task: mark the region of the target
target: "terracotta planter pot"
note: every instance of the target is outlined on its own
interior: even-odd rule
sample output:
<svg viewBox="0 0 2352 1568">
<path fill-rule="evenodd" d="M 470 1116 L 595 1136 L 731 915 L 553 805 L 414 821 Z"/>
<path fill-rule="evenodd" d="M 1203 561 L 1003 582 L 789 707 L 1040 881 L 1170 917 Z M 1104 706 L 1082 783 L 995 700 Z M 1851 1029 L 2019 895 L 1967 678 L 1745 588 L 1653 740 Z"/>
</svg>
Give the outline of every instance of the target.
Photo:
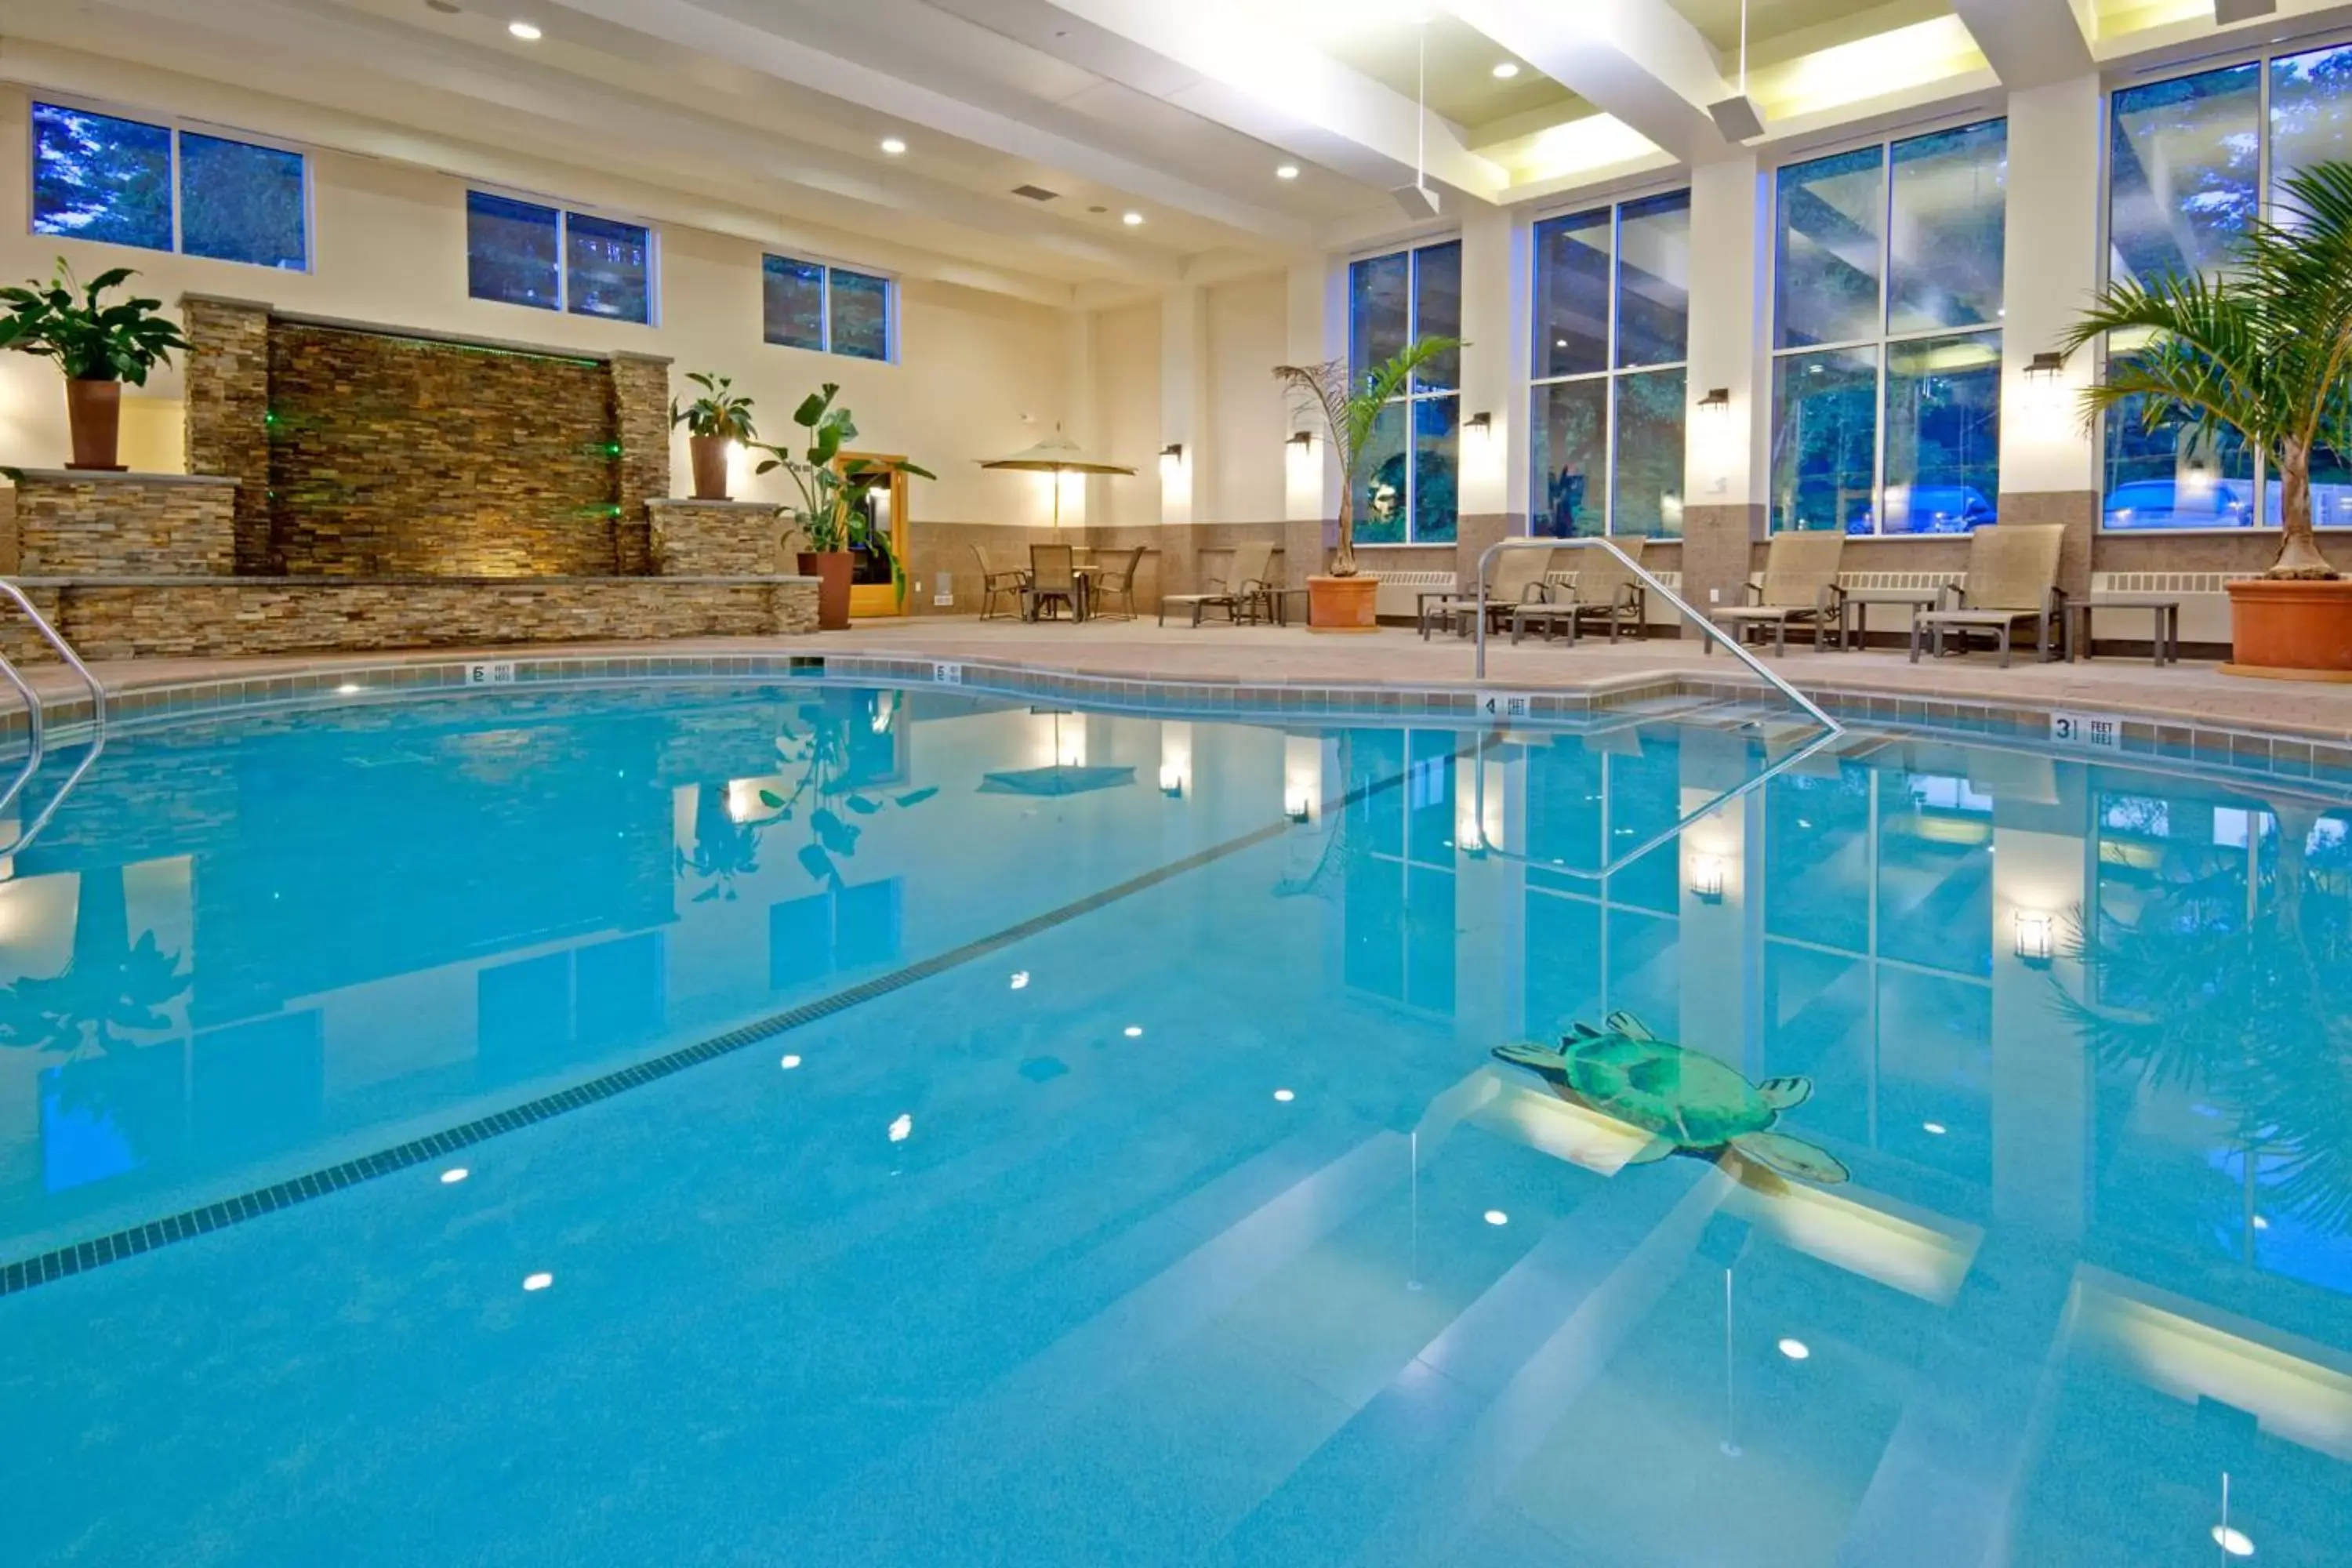
<svg viewBox="0 0 2352 1568">
<path fill-rule="evenodd" d="M 2251 579 L 2225 584 L 2231 600 L 2233 646 L 2231 661 L 2221 668 L 2225 673 L 2270 679 L 2352 682 L 2352 580 L 2287 580 Z"/>
<path fill-rule="evenodd" d="M 730 443 L 726 437 L 693 436 L 689 437 L 689 445 L 695 500 L 726 500 L 730 499 L 728 492 L 728 450 Z"/>
<path fill-rule="evenodd" d="M 819 627 L 823 630 L 846 629 L 850 624 L 849 601 L 855 561 L 850 552 L 801 552 L 796 557 L 800 574 L 819 578 Z"/>
<path fill-rule="evenodd" d="M 1367 574 L 1350 577 L 1308 575 L 1309 629 L 1318 632 L 1370 632 L 1377 629 L 1376 612 L 1377 580 Z"/>
<path fill-rule="evenodd" d="M 122 472 L 118 458 L 121 386 L 119 382 L 68 379 L 66 384 L 73 457 L 68 468 Z"/>
</svg>

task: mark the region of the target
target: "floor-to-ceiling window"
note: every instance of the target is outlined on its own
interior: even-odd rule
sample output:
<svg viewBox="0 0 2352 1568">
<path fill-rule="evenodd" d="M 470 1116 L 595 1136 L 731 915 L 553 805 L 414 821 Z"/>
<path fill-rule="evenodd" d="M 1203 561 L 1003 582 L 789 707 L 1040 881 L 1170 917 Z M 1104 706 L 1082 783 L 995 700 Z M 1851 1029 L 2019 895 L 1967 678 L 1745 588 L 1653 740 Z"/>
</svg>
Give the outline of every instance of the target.
<svg viewBox="0 0 2352 1568">
<path fill-rule="evenodd" d="M 2007 122 L 1992 120 L 1845 152 L 1780 169 L 1776 181 L 1773 312 L 1771 520 L 1773 529 L 1899 534 L 1958 533 L 1994 521 L 1997 509 Z"/>
<path fill-rule="evenodd" d="M 1690 197 L 1687 190 L 1553 218 L 1535 227 L 1531 532 L 1558 537 L 1601 534 L 1679 536 L 1682 521 L 1689 289 Z"/>
<path fill-rule="evenodd" d="M 1422 368 L 1379 421 L 1353 508 L 1355 539 L 1360 544 L 1450 543 L 1456 538 L 1460 434 L 1460 356 L 1457 350 L 1437 357 Z M 1459 338 L 1462 316 L 1462 247 L 1454 241 L 1360 260 L 1349 268 L 1350 364 L 1359 386 L 1380 366 L 1421 337 Z"/>
<path fill-rule="evenodd" d="M 2352 45 L 2340 45 L 2233 64 L 2116 90 L 2109 104 L 2108 277 L 2146 283 L 2167 275 L 2222 276 L 2234 242 L 2268 205 L 2273 212 L 2284 179 L 2318 160 L 2352 155 Z M 2105 525 L 2110 529 L 2244 528 L 2280 521 L 2280 497 L 2256 457 L 2234 433 L 2200 432 L 2176 419 L 2149 427 L 2136 402 L 2110 414 L 2105 425 Z M 2320 525 L 2352 525 L 2352 462 L 2326 452 L 2315 455 L 2313 476 L 2314 521 Z M 2129 353 L 2132 343 L 2110 342 L 2110 354 Z"/>
</svg>

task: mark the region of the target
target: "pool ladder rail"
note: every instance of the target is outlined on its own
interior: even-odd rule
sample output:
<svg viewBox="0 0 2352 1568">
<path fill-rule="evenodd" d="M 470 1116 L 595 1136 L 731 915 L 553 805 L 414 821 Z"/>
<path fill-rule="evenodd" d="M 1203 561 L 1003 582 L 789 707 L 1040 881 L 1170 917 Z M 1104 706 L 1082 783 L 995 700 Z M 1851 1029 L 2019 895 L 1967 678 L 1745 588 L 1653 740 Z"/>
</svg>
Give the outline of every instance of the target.
<svg viewBox="0 0 2352 1568">
<path fill-rule="evenodd" d="M 1726 632 L 1606 537 L 1555 538 L 1527 537 L 1498 540 L 1479 556 L 1475 676 L 1482 683 L 1486 677 L 1489 566 L 1498 552 L 1520 549 L 1600 549 L 1612 554 L 1651 592 L 1674 606 L 1708 637 L 1723 645 L 1744 664 L 1833 737 L 1843 732 L 1844 726 L 1748 650 L 1739 639 Z"/>
<path fill-rule="evenodd" d="M 108 709 L 106 690 L 76 651 L 15 583 L 0 577 L 0 594 L 16 605 L 66 665 L 83 680 L 90 696 L 89 745 L 82 759 L 43 810 L 7 844 L 0 847 L 0 858 L 25 851 L 46 827 L 104 750 Z M 44 700 L 11 661 L 0 655 L 0 676 L 15 688 L 26 704 L 27 747 L 24 761 L 0 797 L 0 814 L 13 807 L 40 766 L 46 752 L 47 725 Z"/>
</svg>

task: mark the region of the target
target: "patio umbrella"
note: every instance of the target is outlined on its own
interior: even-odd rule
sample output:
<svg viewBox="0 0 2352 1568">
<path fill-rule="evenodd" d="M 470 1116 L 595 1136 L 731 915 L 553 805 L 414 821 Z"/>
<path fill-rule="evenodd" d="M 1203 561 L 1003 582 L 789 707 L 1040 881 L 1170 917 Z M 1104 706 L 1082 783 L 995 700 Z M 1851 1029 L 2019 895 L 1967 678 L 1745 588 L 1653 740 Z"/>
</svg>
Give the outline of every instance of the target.
<svg viewBox="0 0 2352 1568">
<path fill-rule="evenodd" d="M 1136 769 L 1131 766 L 1048 765 L 1013 771 L 985 773 L 979 792 L 1038 796 L 1064 796 L 1134 784 Z"/>
<path fill-rule="evenodd" d="M 1092 458 L 1056 427 L 1053 435 L 1024 450 L 1001 458 L 981 462 L 982 468 L 1054 473 L 1055 477 L 1053 522 L 1057 534 L 1059 522 L 1060 475 L 1071 472 L 1133 477 L 1134 468 Z"/>
</svg>

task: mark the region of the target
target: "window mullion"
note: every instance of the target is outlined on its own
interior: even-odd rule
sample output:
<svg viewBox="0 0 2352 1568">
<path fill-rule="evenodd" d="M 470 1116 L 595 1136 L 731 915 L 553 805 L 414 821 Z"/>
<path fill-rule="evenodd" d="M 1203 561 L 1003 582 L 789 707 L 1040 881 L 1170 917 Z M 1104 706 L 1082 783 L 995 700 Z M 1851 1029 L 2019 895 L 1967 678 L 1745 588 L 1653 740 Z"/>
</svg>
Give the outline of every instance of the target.
<svg viewBox="0 0 2352 1568">
<path fill-rule="evenodd" d="M 183 213 L 184 203 L 182 139 L 183 133 L 175 121 L 171 128 L 170 144 L 172 160 L 171 179 L 172 248 L 173 254 L 184 254 Z"/>
</svg>

